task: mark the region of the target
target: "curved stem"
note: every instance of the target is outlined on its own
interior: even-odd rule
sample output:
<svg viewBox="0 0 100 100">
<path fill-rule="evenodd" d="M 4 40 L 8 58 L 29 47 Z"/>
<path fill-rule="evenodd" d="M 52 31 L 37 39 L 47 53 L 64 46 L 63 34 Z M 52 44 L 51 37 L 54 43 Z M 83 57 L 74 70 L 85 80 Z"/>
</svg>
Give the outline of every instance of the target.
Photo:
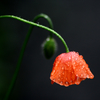
<svg viewBox="0 0 100 100">
<path fill-rule="evenodd" d="M 55 31 L 43 25 L 38 24 L 27 20 L 16 16 L 10 15 L 3 15 L 1 16 L 0 17 L 0 18 L 4 18 L 7 17 L 19 20 L 20 21 L 24 22 L 28 24 L 36 26 L 42 28 L 51 32 L 60 38 L 60 39 L 63 43 L 65 47 L 67 53 L 68 52 L 69 52 L 68 46 L 67 45 L 63 38 L 60 36 L 62 35 L 60 35 Z"/>
<path fill-rule="evenodd" d="M 44 14 L 40 14 L 38 15 L 34 18 L 32 22 L 38 22 L 36 21 L 40 18 L 43 18 L 47 20 L 49 24 L 49 26 L 52 30 L 53 29 L 53 25 L 52 21 L 48 15 Z M 29 29 L 28 34 L 31 34 L 34 27 L 32 24 Z M 52 38 L 52 32 L 50 32 L 50 38 Z"/>
<path fill-rule="evenodd" d="M 15 72 L 14 74 L 10 85 L 6 95 L 4 99 L 4 100 L 8 100 L 10 94 L 13 87 L 13 83 L 14 84 L 17 77 L 17 76 L 21 63 L 24 53 L 26 46 L 30 36 L 31 30 L 32 32 L 32 27 L 31 27 L 29 32 L 28 33 L 26 37 L 23 45 L 20 53 L 20 57 L 19 57 Z M 68 51 L 69 53 L 69 50 L 66 43 L 62 37 L 55 31 L 45 26 L 41 25 L 38 24 L 24 19 L 16 16 L 10 15 L 2 15 L 4 16 L 0 16 L 0 18 L 2 18 L 7 17 L 16 19 L 26 23 L 32 25 L 42 28 L 49 31 L 59 37 L 63 43 L 65 47 L 67 53 Z M 37 17 L 36 17 L 35 20 L 39 18 Z M 51 25 L 52 27 L 52 22 Z M 47 17 L 47 16 L 46 15 L 46 17 Z"/>
<path fill-rule="evenodd" d="M 32 32 L 34 26 L 32 24 L 29 29 L 23 44 L 19 57 L 18 62 L 16 67 L 15 72 L 12 78 L 12 80 L 9 87 L 4 99 L 5 100 L 7 100 L 9 97 L 11 93 L 12 89 L 13 88 L 18 74 L 19 70 L 22 60 L 26 46 L 28 42 L 30 36 Z M 33 22 L 35 22 L 40 18 L 45 18 L 49 23 L 50 28 L 53 29 L 53 25 L 51 19 L 49 18 L 50 17 L 44 14 L 40 14 L 36 16 L 33 20 Z M 50 33 L 50 37 L 52 38 L 52 33 Z"/>
</svg>

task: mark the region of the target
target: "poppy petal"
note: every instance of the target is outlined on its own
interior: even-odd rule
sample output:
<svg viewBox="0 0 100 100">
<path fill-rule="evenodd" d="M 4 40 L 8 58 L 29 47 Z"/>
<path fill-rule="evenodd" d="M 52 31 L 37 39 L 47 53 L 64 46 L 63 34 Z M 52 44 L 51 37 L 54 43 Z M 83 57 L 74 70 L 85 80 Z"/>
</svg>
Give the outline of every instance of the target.
<svg viewBox="0 0 100 100">
<path fill-rule="evenodd" d="M 86 79 L 87 78 L 93 79 L 94 77 L 94 76 L 88 67 L 88 63 L 87 65 L 85 61 L 83 58 L 83 56 L 82 56 L 77 53 L 73 51 L 74 52 L 64 53 L 60 54 L 55 60 L 53 66 L 50 78 L 51 80 L 52 85 L 54 82 L 61 85 L 68 86 L 74 84 L 78 84 L 76 85 L 80 84 L 81 81 Z"/>
</svg>

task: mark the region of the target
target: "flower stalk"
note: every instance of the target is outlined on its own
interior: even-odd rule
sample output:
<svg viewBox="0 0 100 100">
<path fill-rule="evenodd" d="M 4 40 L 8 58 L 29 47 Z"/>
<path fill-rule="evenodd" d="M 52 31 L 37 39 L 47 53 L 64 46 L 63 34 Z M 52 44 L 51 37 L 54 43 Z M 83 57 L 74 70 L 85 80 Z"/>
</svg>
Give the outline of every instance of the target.
<svg viewBox="0 0 100 100">
<path fill-rule="evenodd" d="M 12 15 L 2 15 L 4 16 L 0 16 L 0 18 L 12 18 L 23 22 L 28 24 L 42 28 L 48 31 L 53 33 L 54 34 L 61 40 L 65 47 L 67 53 L 68 52 L 69 52 L 68 46 L 67 45 L 65 41 L 61 36 L 60 34 L 59 34 L 55 31 L 54 30 L 43 25 L 38 24 L 31 21 L 29 21 L 25 19 Z"/>
<path fill-rule="evenodd" d="M 53 30 L 53 25 L 51 20 L 48 16 L 44 14 L 39 14 L 41 15 L 36 16 L 33 21 L 34 22 L 30 21 L 29 21 L 19 17 L 11 15 L 6 15 L 0 16 L 0 18 L 12 18 L 23 22 L 31 25 L 27 34 L 24 42 L 21 50 L 17 65 L 15 71 L 15 72 L 12 79 L 11 83 L 9 87 L 6 95 L 4 99 L 4 100 L 8 100 L 10 94 L 14 85 L 19 71 L 21 64 L 25 49 L 28 42 L 30 36 L 32 32 L 33 27 L 36 26 L 44 29 L 50 32 L 50 38 L 52 38 L 52 32 L 54 34 L 61 40 L 65 47 L 67 53 L 68 51 L 69 53 L 69 50 L 66 43 L 62 37 L 61 38 L 61 34 L 60 36 L 56 31 Z M 47 27 L 39 24 L 35 23 L 40 17 L 42 17 L 46 19 L 47 19 L 48 23 L 49 21 L 50 28 Z"/>
</svg>

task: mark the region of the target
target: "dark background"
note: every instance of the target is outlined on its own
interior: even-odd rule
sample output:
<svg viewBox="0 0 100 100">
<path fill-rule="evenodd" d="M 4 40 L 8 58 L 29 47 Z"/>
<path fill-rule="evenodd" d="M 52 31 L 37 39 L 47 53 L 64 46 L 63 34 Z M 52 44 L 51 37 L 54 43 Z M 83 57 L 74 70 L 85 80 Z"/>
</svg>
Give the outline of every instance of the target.
<svg viewBox="0 0 100 100">
<path fill-rule="evenodd" d="M 23 60 L 21 66 L 15 86 L 9 100 L 99 100 L 100 98 L 100 91 L 99 93 L 100 85 L 100 49 L 100 1 L 98 0 L 0 0 L 0 15 L 8 15 L 6 14 L 14 15 L 30 20 L 32 20 L 37 14 L 44 13 L 48 15 L 52 19 L 54 26 L 54 30 L 58 32 L 65 40 L 70 50 L 70 51 L 74 51 L 79 52 L 80 55 L 83 55 L 84 58 L 89 65 L 90 68 L 95 77 L 94 77 L 93 81 L 88 79 L 84 81 L 82 81 L 80 85 L 74 85 L 67 87 L 61 86 L 55 83 L 56 84 L 51 85 L 50 76 L 51 71 L 53 63 L 56 57 L 57 56 L 62 53 L 65 52 L 65 48 L 60 39 L 54 35 L 54 37 L 56 40 L 58 45 L 58 49 L 55 55 L 49 60 L 45 59 L 45 58 L 42 51 L 41 45 L 46 38 L 48 37 L 49 33 L 49 32 L 43 29 L 35 27 L 33 31 L 27 46 Z M 0 19 L 0 100 L 3 100 L 4 97 L 9 85 L 15 69 L 19 55 L 20 51 L 22 45 L 27 32 L 30 25 L 27 24 L 14 19 L 6 18 L 2 19 Z M 40 19 L 38 23 L 48 26 L 48 22 L 44 19 Z"/>
</svg>

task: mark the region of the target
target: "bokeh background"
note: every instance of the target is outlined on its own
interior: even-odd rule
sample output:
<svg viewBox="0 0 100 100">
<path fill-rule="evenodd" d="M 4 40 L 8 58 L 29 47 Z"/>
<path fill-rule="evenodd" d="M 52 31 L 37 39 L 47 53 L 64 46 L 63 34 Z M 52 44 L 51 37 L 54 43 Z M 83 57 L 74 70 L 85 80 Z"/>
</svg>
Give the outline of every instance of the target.
<svg viewBox="0 0 100 100">
<path fill-rule="evenodd" d="M 6 14 L 14 15 L 30 20 L 32 20 L 37 14 L 44 13 L 48 15 L 52 19 L 54 26 L 54 30 L 58 32 L 65 40 L 70 50 L 70 51 L 74 51 L 79 52 L 80 55 L 83 55 L 84 58 L 89 65 L 90 68 L 95 77 L 92 81 L 88 79 L 84 81 L 82 81 L 80 85 L 74 85 L 67 87 L 61 86 L 55 83 L 56 84 L 51 85 L 50 76 L 50 75 L 52 68 L 53 63 L 56 57 L 57 56 L 62 53 L 65 52 L 65 48 L 60 39 L 54 35 L 53 35 L 56 40 L 58 45 L 58 49 L 54 56 L 49 60 L 45 59 L 41 46 L 44 40 L 48 37 L 49 33 L 49 32 L 43 29 L 35 27 L 31 35 L 30 39 L 28 43 L 18 76 L 15 86 L 9 99 L 10 100 L 99 100 L 100 98 L 100 84 L 99 86 L 100 80 L 100 25 L 100 1 L 98 0 L 0 0 L 0 15 L 8 15 Z M 0 19 L 0 100 L 3 100 L 9 85 L 15 69 L 21 48 L 27 32 L 30 25 L 27 24 L 14 19 L 6 18 L 2 19 Z M 48 26 L 48 22 L 44 19 L 39 19 L 38 22 L 43 25 Z"/>
</svg>

